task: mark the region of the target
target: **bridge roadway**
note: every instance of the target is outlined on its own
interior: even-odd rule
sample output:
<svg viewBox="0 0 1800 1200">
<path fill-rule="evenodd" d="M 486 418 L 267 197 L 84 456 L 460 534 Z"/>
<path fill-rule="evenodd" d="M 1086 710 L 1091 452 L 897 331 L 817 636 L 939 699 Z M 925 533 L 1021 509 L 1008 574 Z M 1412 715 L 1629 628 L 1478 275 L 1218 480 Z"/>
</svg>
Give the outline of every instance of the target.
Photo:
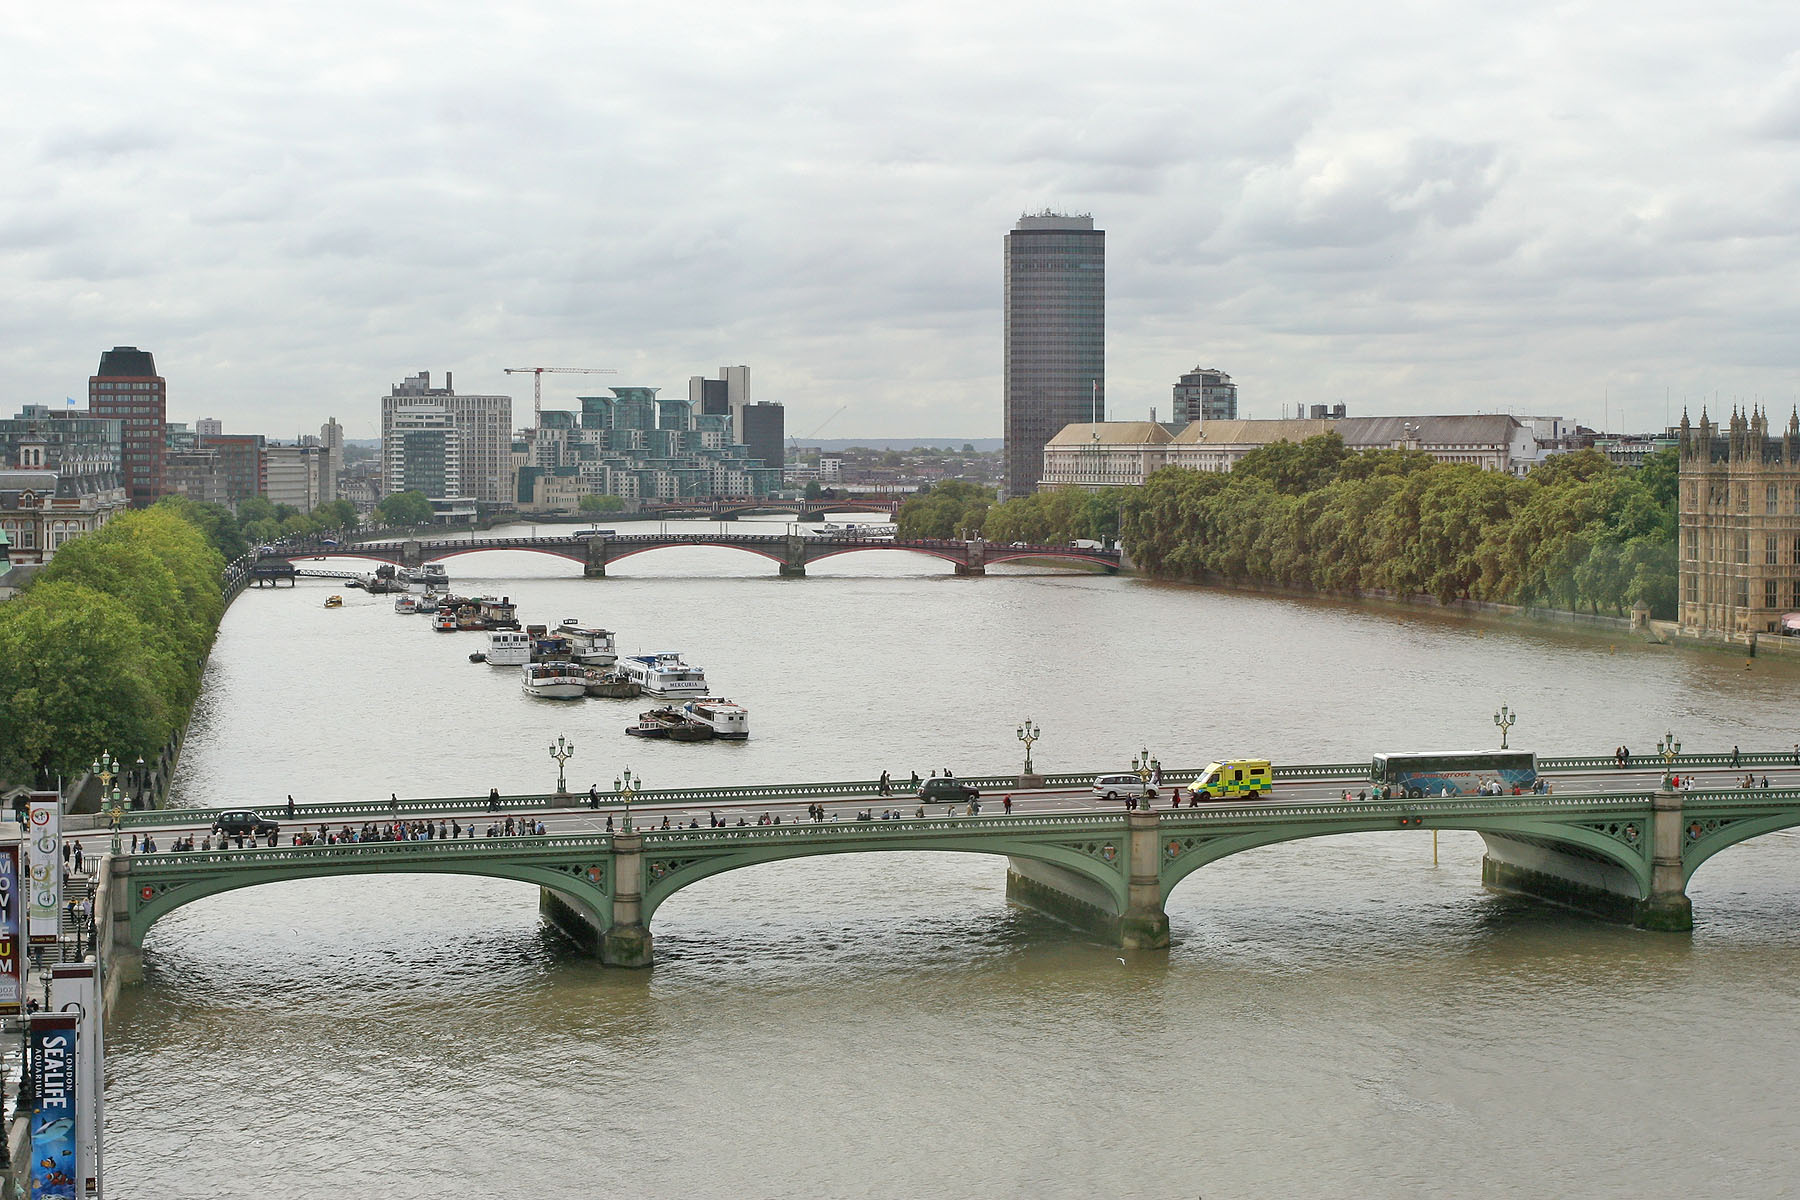
<svg viewBox="0 0 1800 1200">
<path fill-rule="evenodd" d="M 1006 855 L 1009 897 L 1136 949 L 1167 946 L 1166 897 L 1188 873 L 1236 852 L 1302 838 L 1402 828 L 1474 830 L 1486 841 L 1482 882 L 1655 929 L 1692 928 L 1685 883 L 1707 857 L 1748 838 L 1800 824 L 1800 770 L 1775 755 L 1744 755 L 1770 787 L 1732 787 L 1752 766 L 1700 768 L 1705 790 L 1679 793 L 1653 788 L 1655 771 L 1561 772 L 1551 796 L 1344 801 L 1343 792 L 1362 785 L 1350 776 L 1277 782 L 1277 795 L 1258 802 L 1128 811 L 1058 779 L 1052 789 L 1016 790 L 1010 816 L 986 788 L 980 815 L 936 805 L 920 820 L 916 797 L 878 795 L 871 783 L 650 793 L 631 805 L 636 829 L 625 831 L 617 800 L 605 796 L 606 812 L 571 808 L 572 797 L 507 797 L 503 810 L 543 816 L 546 836 L 488 838 L 485 826 L 502 821 L 484 797 L 365 805 L 303 805 L 284 832 L 405 819 L 473 822 L 459 839 L 108 855 L 110 948 L 133 955 L 149 927 L 165 913 L 210 894 L 277 880 L 382 872 L 465 873 L 537 883 L 544 914 L 611 965 L 646 966 L 654 959 L 649 924 L 657 906 L 680 888 L 722 871 L 811 855 L 903 850 L 945 850 Z M 207 827 L 164 812 L 131 814 L 132 829 L 173 835 Z M 898 809 L 901 820 L 858 820 L 857 812 Z M 816 801 L 836 819 L 805 820 L 804 808 Z M 725 817 L 725 828 L 712 827 L 710 813 Z M 262 806 L 279 820 L 286 806 Z"/>
<path fill-rule="evenodd" d="M 327 558 L 360 558 L 411 567 L 479 551 L 514 550 L 546 554 L 579 562 L 587 578 L 605 578 L 609 564 L 652 550 L 680 546 L 714 546 L 742 550 L 775 561 L 782 576 L 805 576 L 808 564 L 851 552 L 900 551 L 931 556 L 951 563 L 959 575 L 984 575 L 988 565 L 1013 560 L 1053 561 L 1117 571 L 1125 564 L 1121 551 L 1048 544 L 994 544 L 979 540 L 862 538 L 843 536 L 805 536 L 792 534 L 682 533 L 659 532 L 589 536 L 509 537 L 462 540 L 410 540 L 328 545 L 304 539 L 283 542 L 259 557 L 259 561 Z"/>
</svg>

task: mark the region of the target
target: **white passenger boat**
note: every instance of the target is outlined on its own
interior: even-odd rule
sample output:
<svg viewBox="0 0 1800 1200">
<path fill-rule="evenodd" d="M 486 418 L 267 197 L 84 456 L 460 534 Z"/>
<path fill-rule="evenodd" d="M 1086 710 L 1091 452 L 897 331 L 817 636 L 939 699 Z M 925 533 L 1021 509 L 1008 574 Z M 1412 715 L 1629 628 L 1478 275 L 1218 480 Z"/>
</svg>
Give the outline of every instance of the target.
<svg viewBox="0 0 1800 1200">
<path fill-rule="evenodd" d="M 528 633 L 515 630 L 495 630 L 488 633 L 488 648 L 486 652 L 486 661 L 493 666 L 522 666 L 530 662 L 532 639 Z"/>
<path fill-rule="evenodd" d="M 528 694 L 541 698 L 562 699 L 577 699 L 586 695 L 586 679 L 582 668 L 568 663 L 527 663 L 522 667 L 521 686 Z"/>
<path fill-rule="evenodd" d="M 569 642 L 572 660 L 588 666 L 604 667 L 614 664 L 617 659 L 613 632 L 604 629 L 582 626 L 576 618 L 565 618 L 555 632 Z"/>
<path fill-rule="evenodd" d="M 712 729 L 715 737 L 726 739 L 746 739 L 749 735 L 747 710 L 742 706 L 722 697 L 703 697 L 686 702 L 682 707 L 682 712 L 691 721 L 706 725 Z"/>
<path fill-rule="evenodd" d="M 400 594 L 394 602 L 394 612 L 404 614 L 413 614 L 417 612 L 419 607 L 419 601 L 416 596 L 409 594 Z"/>
<path fill-rule="evenodd" d="M 625 656 L 619 658 L 618 665 L 632 681 L 639 684 L 645 694 L 662 696 L 697 697 L 704 696 L 708 687 L 702 668 L 685 664 L 676 652 L 663 652 L 647 655 Z"/>
</svg>

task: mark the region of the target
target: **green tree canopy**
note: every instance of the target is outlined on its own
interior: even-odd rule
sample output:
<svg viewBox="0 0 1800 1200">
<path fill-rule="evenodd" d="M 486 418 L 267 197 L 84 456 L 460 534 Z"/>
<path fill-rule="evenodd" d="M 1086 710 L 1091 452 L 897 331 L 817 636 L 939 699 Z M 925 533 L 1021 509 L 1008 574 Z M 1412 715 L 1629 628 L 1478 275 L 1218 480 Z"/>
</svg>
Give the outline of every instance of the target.
<svg viewBox="0 0 1800 1200">
<path fill-rule="evenodd" d="M 388 525 L 413 526 L 429 524 L 433 517 L 433 510 L 428 498 L 421 492 L 415 490 L 391 494 L 377 504 L 376 513 Z"/>
</svg>

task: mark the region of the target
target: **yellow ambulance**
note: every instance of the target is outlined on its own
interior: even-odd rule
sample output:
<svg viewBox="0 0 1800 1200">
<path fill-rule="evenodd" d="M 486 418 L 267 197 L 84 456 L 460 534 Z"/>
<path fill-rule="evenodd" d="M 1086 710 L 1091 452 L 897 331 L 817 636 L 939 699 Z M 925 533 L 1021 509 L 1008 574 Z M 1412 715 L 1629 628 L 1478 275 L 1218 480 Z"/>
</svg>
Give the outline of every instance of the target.
<svg viewBox="0 0 1800 1200">
<path fill-rule="evenodd" d="M 1256 799 L 1261 793 L 1271 789 L 1272 770 L 1270 760 L 1228 760 L 1209 764 L 1201 776 L 1193 781 L 1187 788 L 1191 802 L 1215 799 Z"/>
</svg>

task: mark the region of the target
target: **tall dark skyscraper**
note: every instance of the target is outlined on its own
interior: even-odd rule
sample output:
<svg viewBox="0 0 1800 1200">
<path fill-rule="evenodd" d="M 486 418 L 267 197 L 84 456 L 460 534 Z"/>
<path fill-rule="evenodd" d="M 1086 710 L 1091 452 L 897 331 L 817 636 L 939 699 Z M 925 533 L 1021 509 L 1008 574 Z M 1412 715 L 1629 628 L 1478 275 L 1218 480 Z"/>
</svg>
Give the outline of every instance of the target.
<svg viewBox="0 0 1800 1200">
<path fill-rule="evenodd" d="M 142 508 L 154 503 L 164 492 L 166 397 L 165 379 L 157 375 L 152 353 L 132 347 L 116 347 L 102 355 L 98 371 L 89 381 L 89 411 L 94 417 L 121 420 L 121 480 L 132 508 Z"/>
<path fill-rule="evenodd" d="M 1021 217 L 1005 241 L 1005 379 L 1004 412 L 1007 497 L 1034 492 L 1042 473 L 1044 446 L 1065 424 L 1105 420 L 1105 236 L 1089 216 L 1066 216 L 1047 212 Z"/>
</svg>

